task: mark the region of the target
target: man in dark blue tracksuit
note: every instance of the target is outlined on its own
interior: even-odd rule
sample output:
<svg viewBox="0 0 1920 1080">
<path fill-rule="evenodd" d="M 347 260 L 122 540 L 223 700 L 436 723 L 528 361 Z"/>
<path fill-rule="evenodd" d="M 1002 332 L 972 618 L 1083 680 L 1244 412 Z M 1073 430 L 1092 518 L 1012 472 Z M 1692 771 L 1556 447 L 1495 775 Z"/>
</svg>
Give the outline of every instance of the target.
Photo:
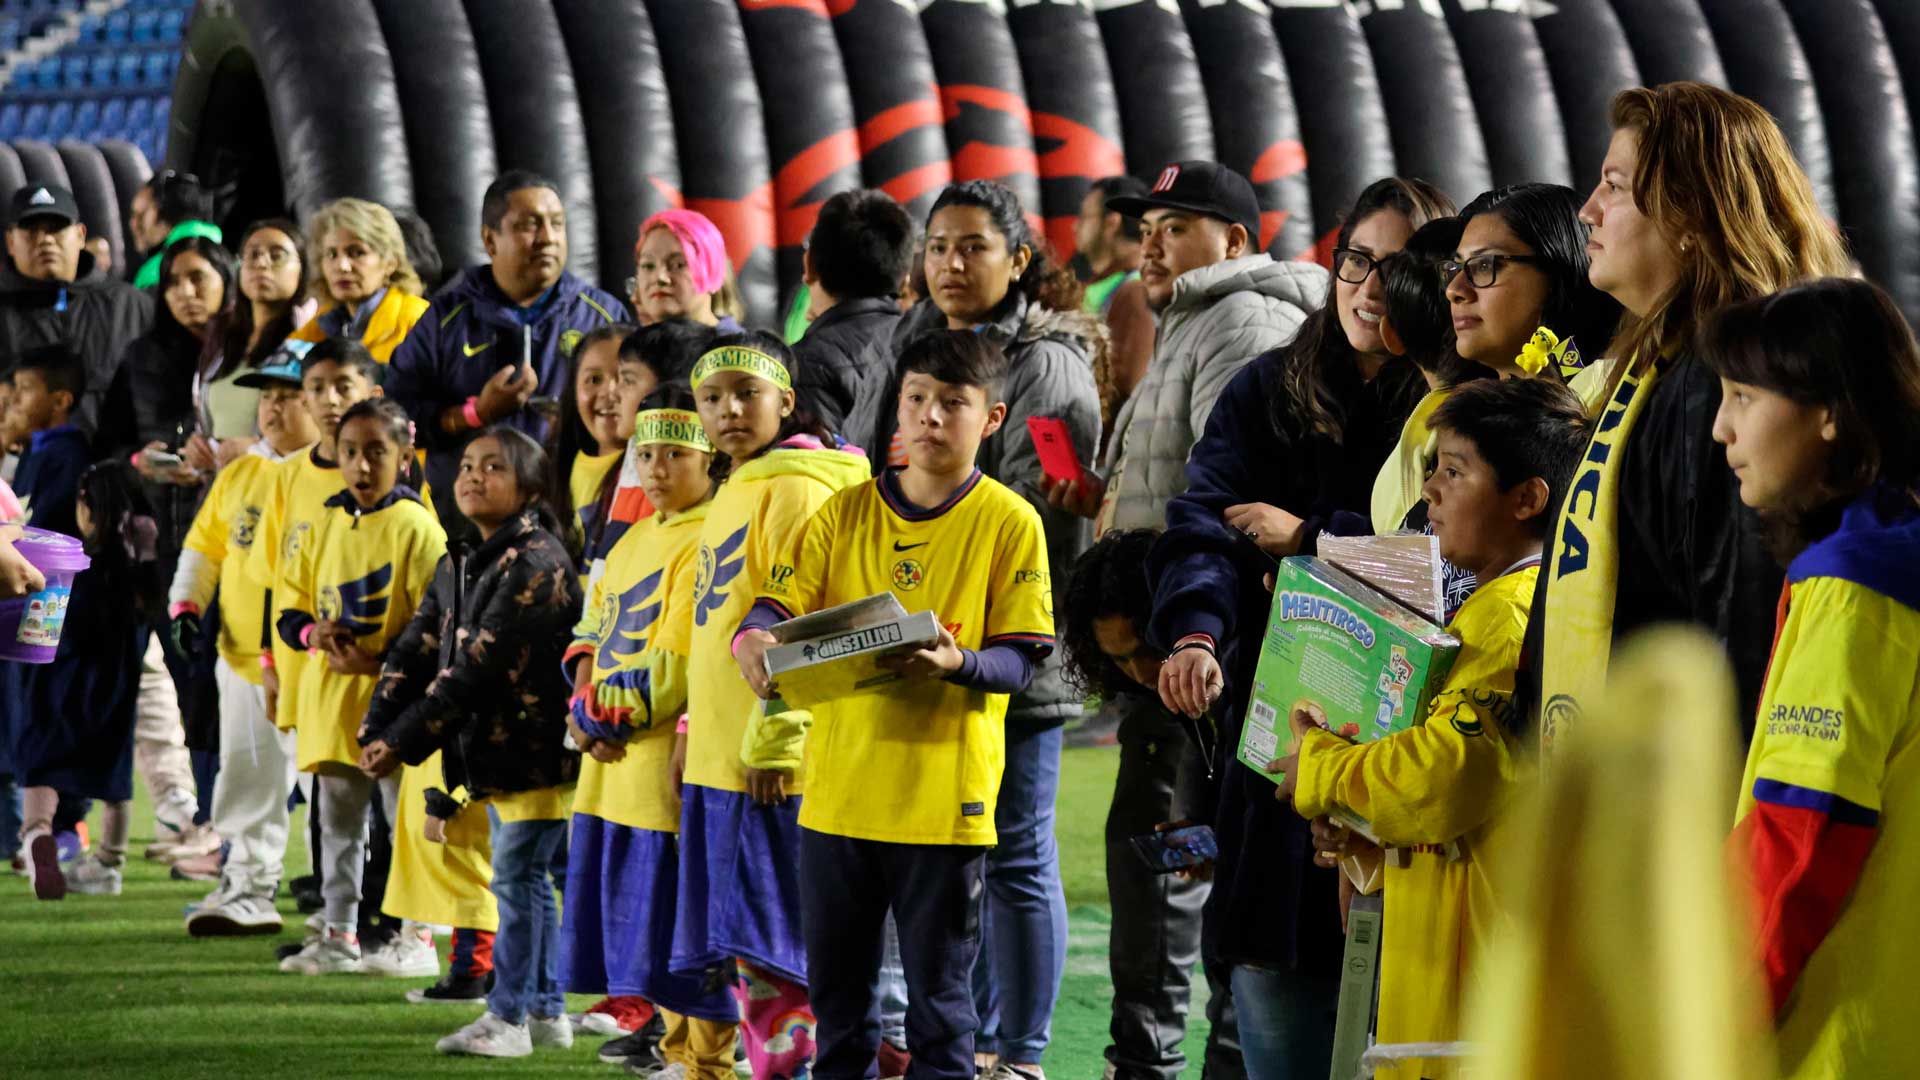
<svg viewBox="0 0 1920 1080">
<path fill-rule="evenodd" d="M 438 293 L 391 359 L 384 392 L 403 406 L 416 424 L 416 442 L 427 450 L 426 478 L 450 537 L 468 529 L 453 503 L 452 486 L 461 452 L 475 431 L 494 423 L 506 422 L 540 440 L 545 433 L 545 421 L 528 403 L 536 396 L 556 398 L 567 391 L 569 357 L 580 338 L 597 327 L 630 320 L 627 308 L 613 296 L 565 271 L 568 250 L 565 211 L 554 183 L 529 172 L 511 171 L 498 177 L 483 196 L 481 236 L 492 262 L 468 268 Z"/>
</svg>

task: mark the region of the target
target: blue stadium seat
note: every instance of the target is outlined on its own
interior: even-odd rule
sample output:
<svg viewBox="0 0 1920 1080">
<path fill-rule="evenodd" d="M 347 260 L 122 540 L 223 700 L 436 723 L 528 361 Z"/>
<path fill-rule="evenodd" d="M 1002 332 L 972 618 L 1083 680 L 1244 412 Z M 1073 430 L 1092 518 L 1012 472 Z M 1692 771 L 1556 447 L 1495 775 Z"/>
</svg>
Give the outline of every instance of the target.
<svg viewBox="0 0 1920 1080">
<path fill-rule="evenodd" d="M 115 71 L 114 84 L 122 90 L 137 87 L 141 76 L 141 57 L 134 53 L 120 54 L 115 60 Z"/>
<path fill-rule="evenodd" d="M 59 88 L 61 67 L 60 60 L 57 56 L 50 56 L 39 61 L 35 68 L 36 74 L 35 78 L 36 84 L 40 89 L 54 90 Z"/>
<path fill-rule="evenodd" d="M 93 56 L 89 62 L 89 85 L 98 88 L 109 88 L 114 86 L 115 59 L 112 54 L 103 52 Z"/>
<path fill-rule="evenodd" d="M 108 130 L 118 130 L 123 129 L 126 123 L 127 111 L 126 99 L 115 97 L 106 100 L 102 108 L 99 123 L 102 128 Z"/>
<path fill-rule="evenodd" d="M 16 102 L 10 102 L 0 107 L 0 142 L 11 141 L 19 132 L 24 116 L 24 109 Z"/>
<path fill-rule="evenodd" d="M 18 43 L 20 27 L 18 20 L 10 16 L 0 16 L 0 49 L 10 50 Z"/>
<path fill-rule="evenodd" d="M 148 44 L 155 40 L 158 22 L 158 12 L 150 10 L 143 10 L 134 15 L 131 27 L 131 42 L 138 44 Z"/>
<path fill-rule="evenodd" d="M 63 138 L 71 131 L 74 108 L 72 101 L 61 100 L 53 103 L 50 108 L 47 121 L 47 139 L 51 141 Z"/>
<path fill-rule="evenodd" d="M 68 55 L 62 59 L 62 75 L 61 84 L 64 89 L 73 90 L 85 88 L 88 72 L 88 61 L 84 57 Z"/>
<path fill-rule="evenodd" d="M 133 99 L 128 109 L 125 122 L 128 128 L 137 131 L 145 129 L 150 123 L 152 118 L 152 99 L 141 97 Z"/>
<path fill-rule="evenodd" d="M 145 87 L 156 89 L 168 86 L 170 79 L 169 62 L 170 58 L 167 54 L 155 52 L 147 55 L 144 60 L 142 82 Z"/>
<path fill-rule="evenodd" d="M 27 107 L 22 122 L 20 136 L 26 139 L 39 139 L 44 137 L 47 131 L 48 107 L 45 102 L 34 102 Z"/>
<path fill-rule="evenodd" d="M 13 71 L 9 84 L 11 89 L 18 91 L 28 90 L 33 86 L 35 79 L 35 72 L 33 66 L 23 65 Z"/>
<path fill-rule="evenodd" d="M 110 14 L 103 23 L 103 41 L 109 44 L 125 44 L 129 39 L 132 20 L 132 13 L 123 9 Z"/>
<path fill-rule="evenodd" d="M 90 98 L 78 102 L 75 108 L 72 123 L 72 131 L 82 138 L 88 137 L 99 124 L 100 106 L 99 100 Z"/>
<path fill-rule="evenodd" d="M 162 13 L 158 29 L 158 37 L 160 41 L 171 44 L 178 43 L 182 38 L 188 11 L 177 7 Z"/>
</svg>

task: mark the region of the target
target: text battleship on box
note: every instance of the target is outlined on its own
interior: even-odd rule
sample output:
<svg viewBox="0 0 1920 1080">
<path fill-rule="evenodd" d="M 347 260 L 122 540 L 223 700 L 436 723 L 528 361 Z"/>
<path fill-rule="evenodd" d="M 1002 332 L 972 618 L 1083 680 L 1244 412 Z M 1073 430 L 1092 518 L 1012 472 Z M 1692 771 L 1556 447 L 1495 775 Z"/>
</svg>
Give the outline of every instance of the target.
<svg viewBox="0 0 1920 1080">
<path fill-rule="evenodd" d="M 939 640 L 939 623 L 931 611 L 908 614 L 890 591 L 806 615 L 772 626 L 770 631 L 778 642 L 765 652 L 766 669 L 785 704 L 800 709 L 825 701 L 860 694 L 901 677 L 877 665 L 878 657 L 902 650 L 927 647 Z"/>
</svg>

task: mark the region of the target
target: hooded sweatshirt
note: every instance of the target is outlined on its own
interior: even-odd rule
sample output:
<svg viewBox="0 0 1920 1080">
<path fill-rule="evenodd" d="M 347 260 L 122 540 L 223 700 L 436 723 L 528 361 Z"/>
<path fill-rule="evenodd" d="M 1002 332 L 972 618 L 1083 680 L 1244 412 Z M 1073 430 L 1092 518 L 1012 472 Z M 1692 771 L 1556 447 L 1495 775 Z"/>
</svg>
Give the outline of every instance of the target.
<svg viewBox="0 0 1920 1080">
<path fill-rule="evenodd" d="M 513 303 L 496 285 L 490 263 L 468 268 L 432 298 L 430 307 L 392 356 L 384 390 L 407 410 L 416 423 L 416 440 L 427 452 L 426 472 L 429 491 L 450 491 L 459 457 L 472 432 L 449 435 L 440 429 L 440 414 L 473 398 L 497 371 L 530 360 L 539 380 L 535 396 L 557 397 L 566 392 L 569 359 L 577 343 L 589 331 L 629 319 L 627 308 L 616 298 L 565 271 L 545 295 L 525 307 Z M 532 409 L 524 408 L 503 421 L 541 440 L 546 425 Z"/>
<path fill-rule="evenodd" d="M 96 265 L 91 253 L 81 253 L 76 278 L 72 283 L 44 282 L 21 276 L 10 258 L 0 258 L 0 369 L 10 369 L 13 359 L 33 347 L 63 343 L 79 355 L 85 366 L 87 386 L 71 418 L 90 438 L 97 430 L 98 410 L 128 345 L 147 332 L 154 318 L 153 297 L 111 277 Z"/>
<path fill-rule="evenodd" d="M 1920 936 L 1900 931 L 1920 908 L 1920 630 L 1920 511 L 1911 496 L 1875 488 L 1844 509 L 1837 530 L 1808 547 L 1789 564 L 1772 653 L 1742 784 L 1731 843 L 1736 860 L 1746 863 L 1757 952 L 1774 1005 L 1782 1077 L 1903 1076 L 1920 1074 L 1920 1029 L 1912 1021 L 1911 978 L 1920 965 Z"/>
<path fill-rule="evenodd" d="M 1191 450 L 1228 381 L 1254 357 L 1291 341 L 1310 312 L 1321 306 L 1330 274 L 1314 263 L 1276 261 L 1261 252 L 1190 270 L 1175 280 L 1172 298 L 1160 317 L 1153 357 L 1144 377 L 1118 413 L 1103 466 L 1110 504 L 1101 519 L 1107 529 L 1159 528 L 1164 525 L 1167 501 L 1187 490 L 1186 465 Z"/>
</svg>

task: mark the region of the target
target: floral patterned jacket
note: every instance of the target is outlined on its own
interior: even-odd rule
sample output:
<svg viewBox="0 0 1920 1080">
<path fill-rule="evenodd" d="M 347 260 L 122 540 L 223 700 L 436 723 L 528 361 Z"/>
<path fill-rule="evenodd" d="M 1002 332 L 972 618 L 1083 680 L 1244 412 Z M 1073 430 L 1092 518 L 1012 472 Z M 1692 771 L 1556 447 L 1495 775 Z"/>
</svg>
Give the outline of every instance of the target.
<svg viewBox="0 0 1920 1080">
<path fill-rule="evenodd" d="M 477 546 L 445 555 L 412 621 L 390 648 L 359 738 L 362 745 L 383 739 L 410 765 L 417 765 L 441 749 L 447 790 L 465 785 L 471 798 L 571 784 L 578 774 L 579 754 L 565 748 L 568 687 L 561 664 L 581 603 L 574 566 L 561 541 L 526 513 Z"/>
</svg>

